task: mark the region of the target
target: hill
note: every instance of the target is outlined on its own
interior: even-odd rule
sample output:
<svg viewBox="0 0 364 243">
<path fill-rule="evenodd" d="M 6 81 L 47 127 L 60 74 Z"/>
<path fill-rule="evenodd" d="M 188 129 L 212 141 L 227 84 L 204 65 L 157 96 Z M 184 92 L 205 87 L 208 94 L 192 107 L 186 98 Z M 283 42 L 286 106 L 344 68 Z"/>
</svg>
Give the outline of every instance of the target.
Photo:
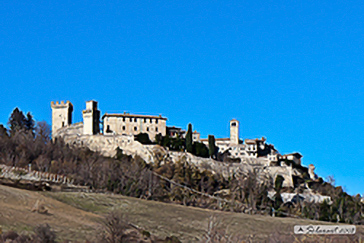
<svg viewBox="0 0 364 243">
<path fill-rule="evenodd" d="M 11 229 L 18 232 L 25 231 L 31 231 L 37 224 L 48 223 L 57 233 L 60 240 L 91 240 L 96 236 L 100 220 L 109 212 L 113 210 L 120 210 L 130 222 L 158 237 L 176 236 L 183 242 L 195 242 L 201 240 L 208 229 L 209 219 L 213 216 L 219 221 L 222 229 L 226 229 L 229 234 L 249 236 L 253 234 L 255 239 L 266 239 L 276 232 L 280 235 L 287 235 L 292 233 L 294 224 L 328 224 L 330 223 L 303 219 L 283 218 L 216 211 L 204 209 L 144 200 L 119 195 L 86 193 L 60 192 L 37 192 L 18 189 L 0 185 L 0 225 L 4 231 Z M 32 208 L 36 205 L 37 201 L 46 207 L 48 212 L 44 214 L 32 212 Z M 357 235 L 364 235 L 364 226 L 357 226 Z M 348 239 L 342 236 L 343 240 Z"/>
</svg>

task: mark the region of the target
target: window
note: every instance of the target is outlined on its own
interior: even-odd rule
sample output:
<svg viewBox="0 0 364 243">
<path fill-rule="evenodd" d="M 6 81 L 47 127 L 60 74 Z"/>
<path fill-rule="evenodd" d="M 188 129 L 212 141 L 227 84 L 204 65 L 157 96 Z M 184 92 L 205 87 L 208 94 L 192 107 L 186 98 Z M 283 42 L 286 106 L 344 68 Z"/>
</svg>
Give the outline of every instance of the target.
<svg viewBox="0 0 364 243">
<path fill-rule="evenodd" d="M 233 121 L 232 126 L 236 126 L 236 123 L 234 122 Z"/>
<path fill-rule="evenodd" d="M 134 118 L 134 122 L 137 122 L 137 118 Z"/>
<path fill-rule="evenodd" d="M 155 123 L 158 124 L 158 119 L 156 119 Z"/>
<path fill-rule="evenodd" d="M 146 131 L 149 131 L 149 127 L 148 128 L 147 126 Z"/>
<path fill-rule="evenodd" d="M 132 118 L 130 116 L 130 122 L 132 122 Z"/>
<path fill-rule="evenodd" d="M 158 126 L 156 129 L 156 132 L 158 132 Z"/>
<path fill-rule="evenodd" d="M 122 130 L 126 131 L 124 130 L 126 129 L 125 126 L 124 127 L 123 125 Z"/>
<path fill-rule="evenodd" d="M 123 122 L 125 122 L 125 117 L 123 117 Z"/>
<path fill-rule="evenodd" d="M 64 127 L 64 122 L 62 122 L 62 127 Z"/>
<path fill-rule="evenodd" d="M 137 131 L 137 127 L 134 127 L 134 131 Z"/>
<path fill-rule="evenodd" d="M 152 123 L 152 119 L 150 119 L 150 123 Z"/>
<path fill-rule="evenodd" d="M 144 123 L 148 122 L 147 121 L 146 117 L 145 119 L 144 117 Z"/>
</svg>

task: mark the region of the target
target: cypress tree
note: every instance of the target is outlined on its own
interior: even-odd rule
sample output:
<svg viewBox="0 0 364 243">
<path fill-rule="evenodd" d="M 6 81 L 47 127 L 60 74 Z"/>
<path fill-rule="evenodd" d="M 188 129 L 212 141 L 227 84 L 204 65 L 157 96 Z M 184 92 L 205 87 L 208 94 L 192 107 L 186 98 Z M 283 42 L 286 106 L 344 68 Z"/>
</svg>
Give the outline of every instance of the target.
<svg viewBox="0 0 364 243">
<path fill-rule="evenodd" d="M 281 190 L 283 185 L 284 178 L 280 175 L 279 174 L 276 178 L 275 183 L 275 189 L 277 193 L 280 193 Z"/>
<path fill-rule="evenodd" d="M 187 152 L 188 152 L 192 153 L 193 151 L 193 146 L 192 131 L 192 125 L 190 122 L 188 125 L 188 130 L 186 136 L 186 148 Z"/>
<path fill-rule="evenodd" d="M 209 135 L 208 137 L 209 149 L 209 155 L 211 158 L 215 158 L 216 152 L 215 137 L 213 135 Z"/>
</svg>

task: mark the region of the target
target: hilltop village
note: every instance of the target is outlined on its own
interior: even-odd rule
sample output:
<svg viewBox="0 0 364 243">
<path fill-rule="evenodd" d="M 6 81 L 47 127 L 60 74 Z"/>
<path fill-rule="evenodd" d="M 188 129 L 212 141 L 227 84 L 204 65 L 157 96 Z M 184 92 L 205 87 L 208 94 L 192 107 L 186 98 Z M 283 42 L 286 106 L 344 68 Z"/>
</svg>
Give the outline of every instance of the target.
<svg viewBox="0 0 364 243">
<path fill-rule="evenodd" d="M 156 159 L 156 153 L 162 153 L 166 157 L 175 162 L 183 158 L 202 169 L 208 169 L 228 177 L 233 173 L 242 175 L 248 171 L 254 171 L 263 178 L 269 177 L 273 180 L 280 174 L 284 179 L 283 186 L 294 188 L 293 176 L 301 177 L 303 172 L 296 168 L 301 167 L 302 154 L 296 152 L 282 155 L 271 144 L 267 144 L 265 137 L 241 140 L 239 136 L 239 121 L 235 119 L 230 120 L 230 138 L 215 138 L 215 144 L 219 151 L 230 163 L 210 158 L 204 158 L 193 155 L 185 151 L 171 151 L 167 148 L 154 144 L 143 144 L 135 139 L 138 134 L 147 134 L 150 140 L 153 141 L 159 136 L 186 138 L 186 130 L 173 126 L 167 126 L 167 118 L 160 115 L 138 115 L 126 113 L 117 114 L 107 113 L 101 116 L 97 101 L 86 101 L 86 109 L 82 111 L 83 117 L 83 122 L 72 124 L 73 105 L 70 101 L 51 102 L 52 114 L 52 127 L 53 139 L 61 137 L 66 143 L 78 146 L 85 146 L 94 151 L 100 152 L 106 156 L 114 156 L 118 147 L 127 154 L 133 156 L 138 155 L 148 163 L 154 163 Z M 194 142 L 199 142 L 209 146 L 209 141 L 200 137 L 200 133 L 194 131 L 192 137 Z M 312 180 L 317 178 L 314 172 L 314 165 L 309 165 L 308 175 Z"/>
</svg>

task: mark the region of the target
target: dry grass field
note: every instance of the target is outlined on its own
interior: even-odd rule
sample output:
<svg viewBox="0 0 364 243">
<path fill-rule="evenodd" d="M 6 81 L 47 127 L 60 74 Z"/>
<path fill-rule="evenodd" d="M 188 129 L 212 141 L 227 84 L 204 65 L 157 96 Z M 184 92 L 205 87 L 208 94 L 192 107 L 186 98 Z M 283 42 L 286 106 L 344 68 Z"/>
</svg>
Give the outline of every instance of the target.
<svg viewBox="0 0 364 243">
<path fill-rule="evenodd" d="M 11 229 L 20 232 L 30 231 L 38 224 L 47 223 L 56 231 L 60 240 L 76 240 L 83 241 L 87 239 L 91 240 L 96 236 L 100 220 L 109 212 L 113 210 L 120 210 L 131 223 L 161 238 L 172 235 L 176 236 L 183 242 L 196 242 L 201 240 L 207 229 L 210 217 L 215 216 L 220 223 L 221 228 L 226 229 L 228 234 L 236 235 L 253 236 L 256 242 L 268 238 L 275 232 L 281 235 L 292 233 L 294 224 L 324 224 L 324 222 L 289 218 L 282 218 L 215 211 L 183 206 L 136 199 L 119 195 L 84 193 L 56 192 L 37 192 L 18 189 L 4 186 L 0 186 L 0 224 L 4 232 Z M 36 204 L 45 206 L 47 213 L 33 212 Z M 364 229 L 360 225 L 357 229 L 358 234 L 363 235 Z"/>
</svg>

